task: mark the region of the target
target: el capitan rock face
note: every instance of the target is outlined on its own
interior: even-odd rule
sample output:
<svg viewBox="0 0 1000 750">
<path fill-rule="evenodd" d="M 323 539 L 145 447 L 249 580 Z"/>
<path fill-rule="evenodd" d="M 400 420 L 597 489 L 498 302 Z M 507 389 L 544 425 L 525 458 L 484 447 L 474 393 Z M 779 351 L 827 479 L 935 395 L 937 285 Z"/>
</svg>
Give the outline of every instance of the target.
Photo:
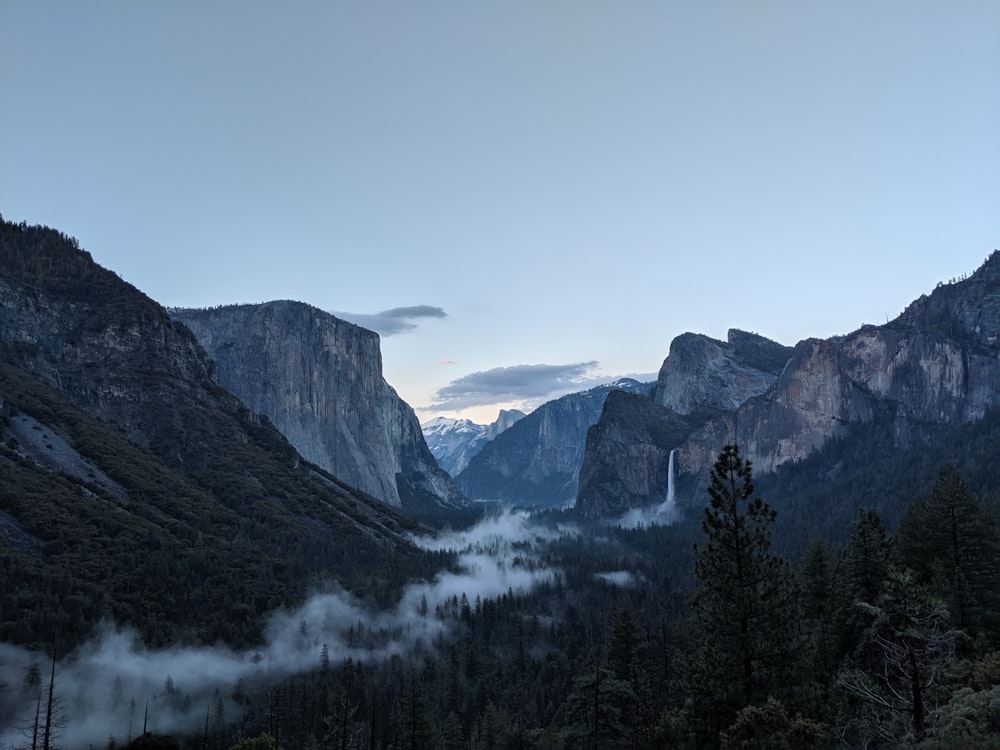
<svg viewBox="0 0 1000 750">
<path fill-rule="evenodd" d="M 189 327 L 215 363 L 219 383 L 255 411 L 265 415 L 306 459 L 388 504 L 428 503 L 454 508 L 467 502 L 429 452 L 414 412 L 383 379 L 378 334 L 303 303 L 283 300 L 254 305 L 233 305 L 204 310 L 172 309 L 172 317 Z"/>
<path fill-rule="evenodd" d="M 672 345 L 652 400 L 680 414 L 699 407 L 720 411 L 673 445 L 656 446 L 665 462 L 665 450 L 676 447 L 678 471 L 691 477 L 704 476 L 724 443 L 735 442 L 759 473 L 772 472 L 786 462 L 806 457 L 823 446 L 830 438 L 845 435 L 851 425 L 869 423 L 882 415 L 892 420 L 895 445 L 905 448 L 931 428 L 967 423 L 982 418 L 988 409 L 1000 405 L 1000 253 L 994 252 L 977 272 L 967 279 L 940 287 L 915 301 L 896 319 L 883 326 L 869 325 L 844 336 L 801 341 L 781 368 L 776 368 L 782 350 L 767 344 L 753 346 L 759 355 L 748 373 L 746 360 L 734 362 L 725 346 L 688 333 L 678 337 Z M 609 505 L 609 490 L 620 476 L 621 486 L 629 486 L 628 478 L 635 471 L 620 446 L 652 445 L 640 431 L 623 436 L 621 427 L 614 441 L 588 441 L 586 464 L 601 464 L 605 490 L 582 483 L 576 506 L 585 512 Z M 642 505 L 642 496 L 632 493 L 629 502 Z M 613 412 L 601 418 L 616 421 Z M 612 456 L 622 456 L 616 466 Z"/>
</svg>

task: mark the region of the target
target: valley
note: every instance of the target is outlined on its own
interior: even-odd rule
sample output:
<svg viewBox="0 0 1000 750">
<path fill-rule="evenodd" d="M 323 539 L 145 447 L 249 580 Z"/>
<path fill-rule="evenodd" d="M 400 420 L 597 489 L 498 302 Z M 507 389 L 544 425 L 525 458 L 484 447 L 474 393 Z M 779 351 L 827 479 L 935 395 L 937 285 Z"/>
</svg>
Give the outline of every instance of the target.
<svg viewBox="0 0 1000 750">
<path fill-rule="evenodd" d="M 0 747 L 40 746 L 36 716 L 52 718 L 60 748 L 121 747 L 145 732 L 173 736 L 176 747 L 229 749 L 256 738 L 285 748 L 354 747 L 707 747 L 753 739 L 766 727 L 786 747 L 860 746 L 869 741 L 946 748 L 957 736 L 990 737 L 995 716 L 987 708 L 963 725 L 970 706 L 993 705 L 998 684 L 1000 471 L 994 459 L 1000 439 L 1000 255 L 993 253 L 976 273 L 925 294 L 887 324 L 787 347 L 735 328 L 724 342 L 694 333 L 675 338 L 655 384 L 626 379 L 563 397 L 469 433 L 476 450 L 443 440 L 455 477 L 440 468 L 412 410 L 382 377 L 378 335 L 308 305 L 287 301 L 199 310 L 166 309 L 94 261 L 73 238 L 55 229 L 3 221 L 0 230 L 0 733 Z M 666 501 L 670 486 L 674 497 L 669 518 L 647 513 Z M 910 653 L 917 668 L 900 671 L 897 654 Z"/>
</svg>

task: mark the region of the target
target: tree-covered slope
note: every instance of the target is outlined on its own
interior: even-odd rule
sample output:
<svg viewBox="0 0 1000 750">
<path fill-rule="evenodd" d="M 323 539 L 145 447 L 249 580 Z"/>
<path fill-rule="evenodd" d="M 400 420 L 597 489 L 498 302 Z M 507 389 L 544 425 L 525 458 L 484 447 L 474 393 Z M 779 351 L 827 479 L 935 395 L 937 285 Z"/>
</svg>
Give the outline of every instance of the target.
<svg viewBox="0 0 1000 750">
<path fill-rule="evenodd" d="M 0 231 L 0 395 L 2 406 L 0 480 L 0 638 L 21 643 L 76 642 L 101 618 L 136 626 L 150 643 L 164 643 L 180 636 L 196 641 L 246 643 L 258 639 L 261 614 L 301 599 L 309 589 L 339 582 L 363 599 L 386 600 L 407 579 L 430 571 L 430 559 L 405 540 L 413 525 L 378 502 L 303 461 L 282 436 L 212 381 L 210 362 L 187 329 L 173 323 L 162 307 L 96 264 L 71 239 L 53 230 L 3 222 Z"/>
</svg>

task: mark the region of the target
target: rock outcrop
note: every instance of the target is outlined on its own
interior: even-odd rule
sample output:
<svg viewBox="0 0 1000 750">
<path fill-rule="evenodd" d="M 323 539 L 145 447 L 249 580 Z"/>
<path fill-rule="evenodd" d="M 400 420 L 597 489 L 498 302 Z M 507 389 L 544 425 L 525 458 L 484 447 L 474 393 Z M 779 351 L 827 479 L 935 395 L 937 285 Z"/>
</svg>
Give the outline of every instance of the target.
<svg viewBox="0 0 1000 750">
<path fill-rule="evenodd" d="M 619 516 L 632 508 L 649 506 L 666 500 L 670 451 L 684 440 L 705 418 L 705 410 L 684 416 L 671 409 L 661 406 L 647 396 L 624 392 L 613 392 L 608 395 L 600 420 L 587 431 L 585 451 L 580 469 L 576 509 L 584 516 L 605 518 Z"/>
<path fill-rule="evenodd" d="M 189 327 L 215 364 L 217 381 L 254 411 L 266 416 L 303 457 L 350 484 L 394 506 L 414 503 L 458 507 L 466 501 L 429 451 L 414 412 L 383 379 L 379 335 L 309 305 L 290 301 L 275 301 L 262 304 L 224 306 L 205 310 L 171 309 L 172 318 Z"/>
<path fill-rule="evenodd" d="M 628 378 L 581 392 L 567 395 L 544 404 L 485 445 L 456 478 L 456 483 L 470 498 L 501 501 L 515 505 L 557 507 L 572 503 L 577 493 L 578 478 L 583 458 L 588 429 L 598 420 L 606 398 L 614 391 L 648 394 L 650 386 Z"/>
<path fill-rule="evenodd" d="M 703 407 L 732 411 L 751 398 L 765 392 L 775 381 L 791 354 L 792 349 L 761 336 L 731 328 L 725 343 L 700 334 L 686 333 L 675 338 L 671 343 L 669 353 L 662 366 L 652 396 L 655 402 L 680 414 L 690 414 Z"/>
</svg>

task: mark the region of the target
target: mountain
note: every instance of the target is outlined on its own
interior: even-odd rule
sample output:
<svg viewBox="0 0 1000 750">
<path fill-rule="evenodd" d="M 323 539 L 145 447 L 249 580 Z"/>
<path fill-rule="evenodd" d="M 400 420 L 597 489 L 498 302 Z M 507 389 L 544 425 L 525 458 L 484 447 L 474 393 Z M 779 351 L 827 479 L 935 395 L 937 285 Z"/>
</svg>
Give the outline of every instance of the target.
<svg viewBox="0 0 1000 750">
<path fill-rule="evenodd" d="M 430 450 L 437 460 L 439 466 L 452 476 L 456 476 L 468 465 L 469 460 L 485 445 L 526 415 L 519 410 L 500 410 L 497 420 L 488 425 L 480 425 L 469 420 L 440 417 L 432 419 L 422 425 L 422 430 Z"/>
<path fill-rule="evenodd" d="M 334 582 L 365 597 L 390 599 L 403 583 L 399 570 L 416 577 L 432 570 L 408 537 L 417 527 L 379 501 L 303 459 L 284 437 L 215 381 L 212 363 L 189 329 L 144 294 L 98 264 L 69 237 L 49 228 L 0 221 L 0 579 L 0 640 L 36 645 L 57 641 L 64 647 L 88 636 L 102 619 L 135 627 L 149 645 L 177 640 L 247 644 L 260 639 L 263 613 L 302 599 L 314 585 Z"/>
<path fill-rule="evenodd" d="M 765 392 L 774 382 L 791 355 L 792 349 L 753 333 L 730 329 L 725 343 L 706 336 L 692 333 L 681 334 L 671 342 L 669 353 L 662 366 L 652 393 L 653 401 L 680 414 L 689 414 L 704 407 L 729 411 L 734 410 L 751 398 Z"/>
<path fill-rule="evenodd" d="M 587 434 L 585 455 L 581 466 L 577 507 L 585 516 L 620 516 L 631 508 L 653 504 L 666 496 L 669 453 L 697 428 L 716 415 L 735 409 L 752 397 L 762 394 L 774 383 L 791 354 L 791 349 L 756 334 L 731 329 L 725 343 L 700 334 L 686 333 L 674 338 L 649 397 L 635 395 L 609 399 L 599 421 Z"/>
<path fill-rule="evenodd" d="M 429 451 L 414 412 L 383 379 L 378 334 L 301 302 L 275 301 L 262 304 L 222 306 L 210 309 L 170 309 L 171 317 L 189 327 L 215 364 L 217 381 L 255 412 L 265 415 L 303 457 L 351 485 L 393 506 L 420 509 L 431 507 L 457 508 L 468 502 Z"/>
<path fill-rule="evenodd" d="M 722 445 L 734 441 L 761 476 L 803 460 L 834 441 L 883 424 L 894 450 L 906 450 L 939 438 L 942 431 L 978 421 L 1000 403 L 1000 253 L 994 252 L 971 277 L 942 286 L 916 300 L 899 317 L 882 326 L 867 325 L 845 336 L 801 341 L 789 352 L 775 345 L 731 336 L 728 346 L 707 343 L 688 333 L 675 339 L 648 404 L 621 409 L 618 401 L 609 404 L 588 441 L 583 471 L 599 471 L 602 482 L 582 484 L 576 507 L 585 514 L 598 515 L 610 508 L 641 505 L 665 491 L 665 482 L 649 494 L 635 491 L 636 454 L 646 455 L 650 473 L 661 478 L 670 449 L 677 448 L 677 472 L 691 484 L 702 484 Z M 696 408 L 717 410 L 689 423 L 689 433 L 656 441 L 650 432 L 664 436 L 664 430 L 632 429 L 636 411 L 659 426 L 676 425 L 675 415 L 693 415 Z M 706 372 L 703 380 L 691 375 Z"/>
<path fill-rule="evenodd" d="M 482 500 L 497 500 L 516 505 L 556 507 L 571 503 L 576 496 L 578 476 L 583 455 L 587 431 L 599 418 L 605 399 L 614 391 L 647 393 L 651 385 L 626 378 L 582 392 L 567 395 L 544 404 L 519 421 L 483 447 L 456 478 L 456 483 L 470 498 Z"/>
</svg>

